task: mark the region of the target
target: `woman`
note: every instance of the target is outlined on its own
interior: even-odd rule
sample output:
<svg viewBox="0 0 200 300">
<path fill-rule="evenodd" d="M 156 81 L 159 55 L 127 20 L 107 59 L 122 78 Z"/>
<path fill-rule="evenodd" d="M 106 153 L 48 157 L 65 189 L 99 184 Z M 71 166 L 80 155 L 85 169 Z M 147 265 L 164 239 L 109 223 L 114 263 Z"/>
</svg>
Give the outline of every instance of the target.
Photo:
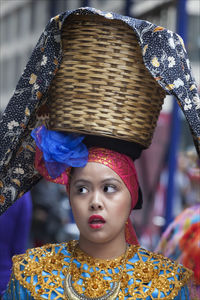
<svg viewBox="0 0 200 300">
<path fill-rule="evenodd" d="M 67 190 L 75 220 L 80 231 L 80 240 L 61 244 L 50 245 L 28 250 L 26 254 L 14 257 L 13 273 L 7 291 L 2 299 L 121 299 L 188 299 L 189 295 L 186 284 L 192 273 L 191 271 L 158 254 L 153 253 L 139 247 L 136 236 L 130 222 L 129 217 L 131 211 L 135 206 L 138 200 L 139 188 L 136 171 L 133 162 L 128 156 L 109 149 L 93 147 L 88 152 L 82 141 L 82 137 L 49 131 L 43 127 L 39 127 L 32 132 L 37 145 L 35 160 L 35 165 L 38 171 L 48 180 L 66 185 Z M 67 149 L 62 163 L 58 147 Z M 57 171 L 63 167 L 67 168 L 62 171 Z M 59 142 L 54 143 L 56 138 Z"/>
<path fill-rule="evenodd" d="M 187 117 L 195 140 L 196 147 L 199 152 L 199 126 L 197 89 L 190 72 L 190 67 L 182 39 L 177 35 L 161 27 L 148 22 L 88 8 L 81 8 L 64 13 L 51 19 L 40 39 L 4 115 L 0 133 L 0 138 L 4 142 L 0 154 L 0 163 L 1 213 L 20 195 L 33 186 L 43 175 L 47 180 L 66 185 L 75 219 L 80 231 L 80 241 L 66 244 L 50 245 L 30 250 L 24 255 L 14 257 L 13 275 L 4 299 L 94 299 L 187 299 L 188 295 L 186 284 L 191 274 L 188 270 L 159 255 L 149 252 L 139 247 L 128 217 L 132 208 L 139 206 L 139 189 L 134 165 L 128 155 L 135 159 L 139 157 L 142 150 L 149 146 L 166 91 L 176 96 Z M 42 124 L 49 124 L 51 129 L 62 131 L 85 133 L 89 151 L 81 144 L 82 138 L 48 131 L 43 126 L 32 133 L 34 140 L 30 136 L 31 130 Z M 35 153 L 35 141 L 37 145 L 35 160 L 36 171 L 33 167 L 33 160 Z M 64 98 L 64 109 L 56 103 Z M 16 166 L 21 171 L 16 180 L 15 171 Z M 103 145 L 113 150 L 101 149 Z M 133 89 L 133 81 L 138 84 Z M 101 148 L 90 148 L 95 145 Z M 62 116 L 57 116 L 58 111 Z"/>
</svg>

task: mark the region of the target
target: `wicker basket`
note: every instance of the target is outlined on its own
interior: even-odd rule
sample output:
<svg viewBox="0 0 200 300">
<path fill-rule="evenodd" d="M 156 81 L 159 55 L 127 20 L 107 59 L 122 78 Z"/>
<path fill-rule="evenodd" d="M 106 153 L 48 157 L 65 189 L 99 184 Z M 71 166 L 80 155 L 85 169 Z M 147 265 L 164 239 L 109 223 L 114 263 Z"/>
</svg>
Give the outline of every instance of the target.
<svg viewBox="0 0 200 300">
<path fill-rule="evenodd" d="M 142 58 L 141 50 L 136 37 L 132 29 L 121 21 L 112 20 L 108 20 L 100 16 L 88 15 L 90 16 L 79 16 L 68 17 L 63 27 L 62 36 L 63 57 L 61 65 L 51 85 L 49 94 L 50 98 L 50 120 L 49 127 L 53 130 L 74 132 L 110 137 L 131 142 L 136 142 L 146 148 L 150 145 L 153 134 L 165 95 L 165 93 L 153 78 L 145 67 Z"/>
</svg>

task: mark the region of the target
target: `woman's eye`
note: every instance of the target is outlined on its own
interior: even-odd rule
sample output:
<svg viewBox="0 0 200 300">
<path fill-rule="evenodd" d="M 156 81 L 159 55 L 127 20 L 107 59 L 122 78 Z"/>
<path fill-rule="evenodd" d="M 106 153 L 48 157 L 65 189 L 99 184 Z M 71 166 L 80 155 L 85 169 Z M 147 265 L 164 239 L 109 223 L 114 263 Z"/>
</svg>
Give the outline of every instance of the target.
<svg viewBox="0 0 200 300">
<path fill-rule="evenodd" d="M 88 192 L 88 189 L 85 187 L 79 187 L 78 190 L 79 195 L 80 194 L 84 194 Z"/>
<path fill-rule="evenodd" d="M 104 192 L 108 193 L 112 193 L 116 191 L 116 187 L 115 186 L 107 185 L 108 186 L 104 186 L 104 190 L 103 188 Z"/>
</svg>

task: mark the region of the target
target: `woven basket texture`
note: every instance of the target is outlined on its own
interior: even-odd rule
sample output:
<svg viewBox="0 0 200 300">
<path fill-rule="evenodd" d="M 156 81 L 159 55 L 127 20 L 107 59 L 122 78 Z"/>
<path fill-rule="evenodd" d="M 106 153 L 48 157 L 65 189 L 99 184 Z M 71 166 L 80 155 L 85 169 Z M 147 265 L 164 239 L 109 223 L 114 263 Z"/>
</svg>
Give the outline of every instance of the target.
<svg viewBox="0 0 200 300">
<path fill-rule="evenodd" d="M 50 119 L 49 125 L 50 129 L 54 130 L 96 135 L 105 136 L 138 143 L 146 148 L 150 145 L 159 114 L 165 97 L 165 93 L 148 71 L 144 65 L 140 46 L 136 37 L 132 29 L 121 21 L 111 20 L 107 20 L 103 17 L 91 15 L 87 16 L 79 16 L 68 17 L 63 27 L 62 34 L 62 44 L 63 56 L 61 65 L 53 80 L 49 91 Z"/>
</svg>

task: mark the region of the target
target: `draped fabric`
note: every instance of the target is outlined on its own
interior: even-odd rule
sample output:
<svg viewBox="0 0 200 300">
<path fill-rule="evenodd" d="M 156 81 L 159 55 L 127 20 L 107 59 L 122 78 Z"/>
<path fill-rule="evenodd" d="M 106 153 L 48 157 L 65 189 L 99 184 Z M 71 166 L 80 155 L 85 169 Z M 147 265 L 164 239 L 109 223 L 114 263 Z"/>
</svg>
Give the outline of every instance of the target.
<svg viewBox="0 0 200 300">
<path fill-rule="evenodd" d="M 196 84 L 191 74 L 190 63 L 181 37 L 175 33 L 162 27 L 157 26 L 146 21 L 120 15 L 113 13 L 109 13 L 87 7 L 65 12 L 51 19 L 44 30 L 17 85 L 16 89 L 3 115 L 0 125 L 0 139 L 1 143 L 0 152 L 0 213 L 4 212 L 15 200 L 21 196 L 42 178 L 33 167 L 35 152 L 35 143 L 30 135 L 31 131 L 38 126 L 45 123 L 48 118 L 46 107 L 48 99 L 48 92 L 51 82 L 60 66 L 62 58 L 61 37 L 61 32 L 63 24 L 68 16 L 74 14 L 93 14 L 100 15 L 108 19 L 114 19 L 121 20 L 130 26 L 137 35 L 143 58 L 146 67 L 154 78 L 168 94 L 174 95 L 176 99 L 187 119 L 194 141 L 198 153 L 200 154 L 200 102 Z"/>
</svg>

